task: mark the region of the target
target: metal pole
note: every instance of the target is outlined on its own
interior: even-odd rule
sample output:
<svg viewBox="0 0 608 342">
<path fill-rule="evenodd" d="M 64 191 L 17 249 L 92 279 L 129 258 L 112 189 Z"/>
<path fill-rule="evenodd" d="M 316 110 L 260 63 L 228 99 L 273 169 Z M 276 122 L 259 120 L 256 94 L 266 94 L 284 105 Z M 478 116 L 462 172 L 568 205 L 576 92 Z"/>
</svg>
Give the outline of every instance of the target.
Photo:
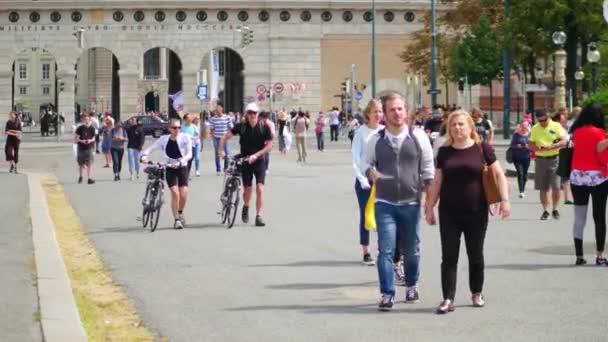
<svg viewBox="0 0 608 342">
<path fill-rule="evenodd" d="M 356 87 L 357 89 L 355 82 L 355 68 L 356 68 L 355 64 L 351 64 L 351 71 L 350 75 L 351 83 L 350 88 L 351 98 L 350 102 L 351 112 L 353 115 L 355 112 L 355 103 Z"/>
<path fill-rule="evenodd" d="M 510 135 L 510 104 L 511 82 L 510 47 L 507 41 L 503 54 L 503 73 L 504 77 L 503 86 L 503 138 L 508 139 Z M 505 18 L 508 17 L 509 7 L 510 0 L 504 0 L 504 4 Z"/>
<path fill-rule="evenodd" d="M 597 63 L 592 63 L 592 94 L 595 95 L 597 88 L 597 69 L 596 67 Z"/>
<path fill-rule="evenodd" d="M 376 38 L 375 19 L 376 15 L 375 6 L 375 0 L 372 0 L 372 45 L 371 68 L 371 75 L 372 97 L 376 97 Z"/>
<path fill-rule="evenodd" d="M 436 16 L 436 0 L 431 0 L 432 19 L 431 22 L 431 33 L 432 37 L 431 48 L 431 90 L 430 88 L 432 106 L 436 106 L 437 102 L 436 66 L 436 53 L 437 55 L 436 46 L 436 30 L 435 26 Z"/>
</svg>

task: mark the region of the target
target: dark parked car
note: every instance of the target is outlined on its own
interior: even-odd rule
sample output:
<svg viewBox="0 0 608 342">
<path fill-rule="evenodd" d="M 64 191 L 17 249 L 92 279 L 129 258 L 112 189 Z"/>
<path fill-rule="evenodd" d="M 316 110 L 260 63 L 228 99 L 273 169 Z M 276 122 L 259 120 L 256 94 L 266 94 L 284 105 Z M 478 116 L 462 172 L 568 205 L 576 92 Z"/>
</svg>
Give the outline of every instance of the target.
<svg viewBox="0 0 608 342">
<path fill-rule="evenodd" d="M 160 118 L 151 116 L 138 115 L 136 116 L 143 129 L 145 135 L 150 135 L 157 138 L 164 134 L 168 134 L 167 122 Z M 127 128 L 130 126 L 130 120 L 134 117 L 131 117 L 124 123 L 124 127 Z"/>
</svg>

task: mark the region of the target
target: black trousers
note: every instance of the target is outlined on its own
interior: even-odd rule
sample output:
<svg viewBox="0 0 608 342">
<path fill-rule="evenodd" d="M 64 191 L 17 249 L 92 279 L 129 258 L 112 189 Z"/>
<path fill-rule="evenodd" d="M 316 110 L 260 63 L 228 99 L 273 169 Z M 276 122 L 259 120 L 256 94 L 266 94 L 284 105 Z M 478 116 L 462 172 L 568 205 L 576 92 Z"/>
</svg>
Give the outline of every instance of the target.
<svg viewBox="0 0 608 342">
<path fill-rule="evenodd" d="M 339 125 L 330 125 L 330 141 L 338 141 L 338 131 Z"/>
<path fill-rule="evenodd" d="M 531 160 L 530 158 L 526 158 L 528 159 L 517 160 L 513 160 L 513 163 L 515 167 L 517 175 L 518 184 L 519 192 L 521 193 L 525 192 L 525 189 L 528 177 L 528 172 Z"/>
<path fill-rule="evenodd" d="M 111 154 L 113 166 L 113 171 L 115 175 L 119 175 L 121 173 L 122 167 L 122 161 L 124 153 L 124 148 L 111 148 Z"/>
<path fill-rule="evenodd" d="M 455 296 L 457 279 L 457 270 L 459 255 L 461 235 L 464 233 L 464 237 L 469 264 L 469 284 L 471 293 L 478 293 L 482 291 L 484 280 L 484 260 L 483 249 L 488 222 L 488 211 L 486 210 L 474 213 L 454 213 L 440 210 L 439 219 L 442 254 L 441 274 L 442 284 L 443 298 L 453 300 Z"/>
</svg>

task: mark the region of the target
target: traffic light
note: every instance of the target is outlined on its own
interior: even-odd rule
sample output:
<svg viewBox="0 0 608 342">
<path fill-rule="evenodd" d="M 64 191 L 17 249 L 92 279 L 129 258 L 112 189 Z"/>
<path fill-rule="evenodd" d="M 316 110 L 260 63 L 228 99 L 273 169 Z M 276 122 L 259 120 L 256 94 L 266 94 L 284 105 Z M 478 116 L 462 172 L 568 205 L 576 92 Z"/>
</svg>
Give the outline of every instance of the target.
<svg viewBox="0 0 608 342">
<path fill-rule="evenodd" d="M 460 78 L 458 81 L 458 90 L 462 92 L 463 90 L 464 92 L 464 85 L 465 83 L 464 78 Z"/>
<path fill-rule="evenodd" d="M 341 82 L 341 89 L 342 93 L 346 93 L 348 88 L 347 86 L 347 82 L 345 81 L 343 82 Z"/>
<path fill-rule="evenodd" d="M 59 84 L 59 91 L 62 92 L 65 90 L 65 83 L 64 81 L 60 81 Z"/>
<path fill-rule="evenodd" d="M 266 98 L 270 99 L 271 93 L 270 89 L 269 91 L 268 89 L 266 93 Z"/>
</svg>

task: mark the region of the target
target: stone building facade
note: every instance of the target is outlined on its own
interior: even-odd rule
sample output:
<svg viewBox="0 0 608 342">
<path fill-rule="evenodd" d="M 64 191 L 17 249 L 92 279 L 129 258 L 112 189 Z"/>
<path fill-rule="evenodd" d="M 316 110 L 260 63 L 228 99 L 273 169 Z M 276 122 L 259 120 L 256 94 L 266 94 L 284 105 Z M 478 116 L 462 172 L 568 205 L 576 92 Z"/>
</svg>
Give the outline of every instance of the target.
<svg viewBox="0 0 608 342">
<path fill-rule="evenodd" d="M 119 95 L 119 111 L 123 117 L 142 110 L 142 97 L 151 90 L 161 94 L 161 107 L 167 106 L 164 81 L 146 79 L 143 73 L 143 55 L 152 48 L 167 48 L 177 55 L 181 63 L 180 79 L 184 97 L 184 111 L 196 112 L 210 104 L 202 103 L 196 96 L 197 84 L 206 82 L 200 78 L 213 49 L 229 48 L 239 55 L 243 63 L 243 102 L 257 101 L 262 108 L 324 110 L 339 103 L 335 95 L 340 93 L 340 84 L 349 74 L 352 63 L 356 65 L 356 81 L 370 85 L 369 71 L 371 22 L 370 1 L 263 0 L 235 1 L 193 1 L 189 0 L 161 1 L 120 0 L 109 2 L 87 1 L 13 1 L 0 3 L 0 109 L 7 113 L 14 104 L 11 95 L 13 73 L 11 66 L 23 50 L 34 47 L 46 50 L 56 59 L 57 76 L 62 85 L 57 97 L 58 111 L 64 114 L 69 124 L 80 96 L 75 94 L 76 65 L 83 54 L 90 54 L 90 49 L 108 49 L 118 61 Z M 430 5 L 427 0 L 376 0 L 376 26 L 378 50 L 377 78 L 378 90 L 388 87 L 407 92 L 406 79 L 416 71 L 407 71 L 397 56 L 407 42 L 408 34 L 421 28 L 421 18 Z M 250 44 L 242 45 L 242 30 L 245 26 L 254 33 Z M 264 89 L 275 89 L 277 93 L 272 102 L 264 96 Z M 104 99 L 112 98 L 111 94 L 103 94 Z M 78 37 L 80 30 L 82 37 L 80 47 Z"/>
</svg>

